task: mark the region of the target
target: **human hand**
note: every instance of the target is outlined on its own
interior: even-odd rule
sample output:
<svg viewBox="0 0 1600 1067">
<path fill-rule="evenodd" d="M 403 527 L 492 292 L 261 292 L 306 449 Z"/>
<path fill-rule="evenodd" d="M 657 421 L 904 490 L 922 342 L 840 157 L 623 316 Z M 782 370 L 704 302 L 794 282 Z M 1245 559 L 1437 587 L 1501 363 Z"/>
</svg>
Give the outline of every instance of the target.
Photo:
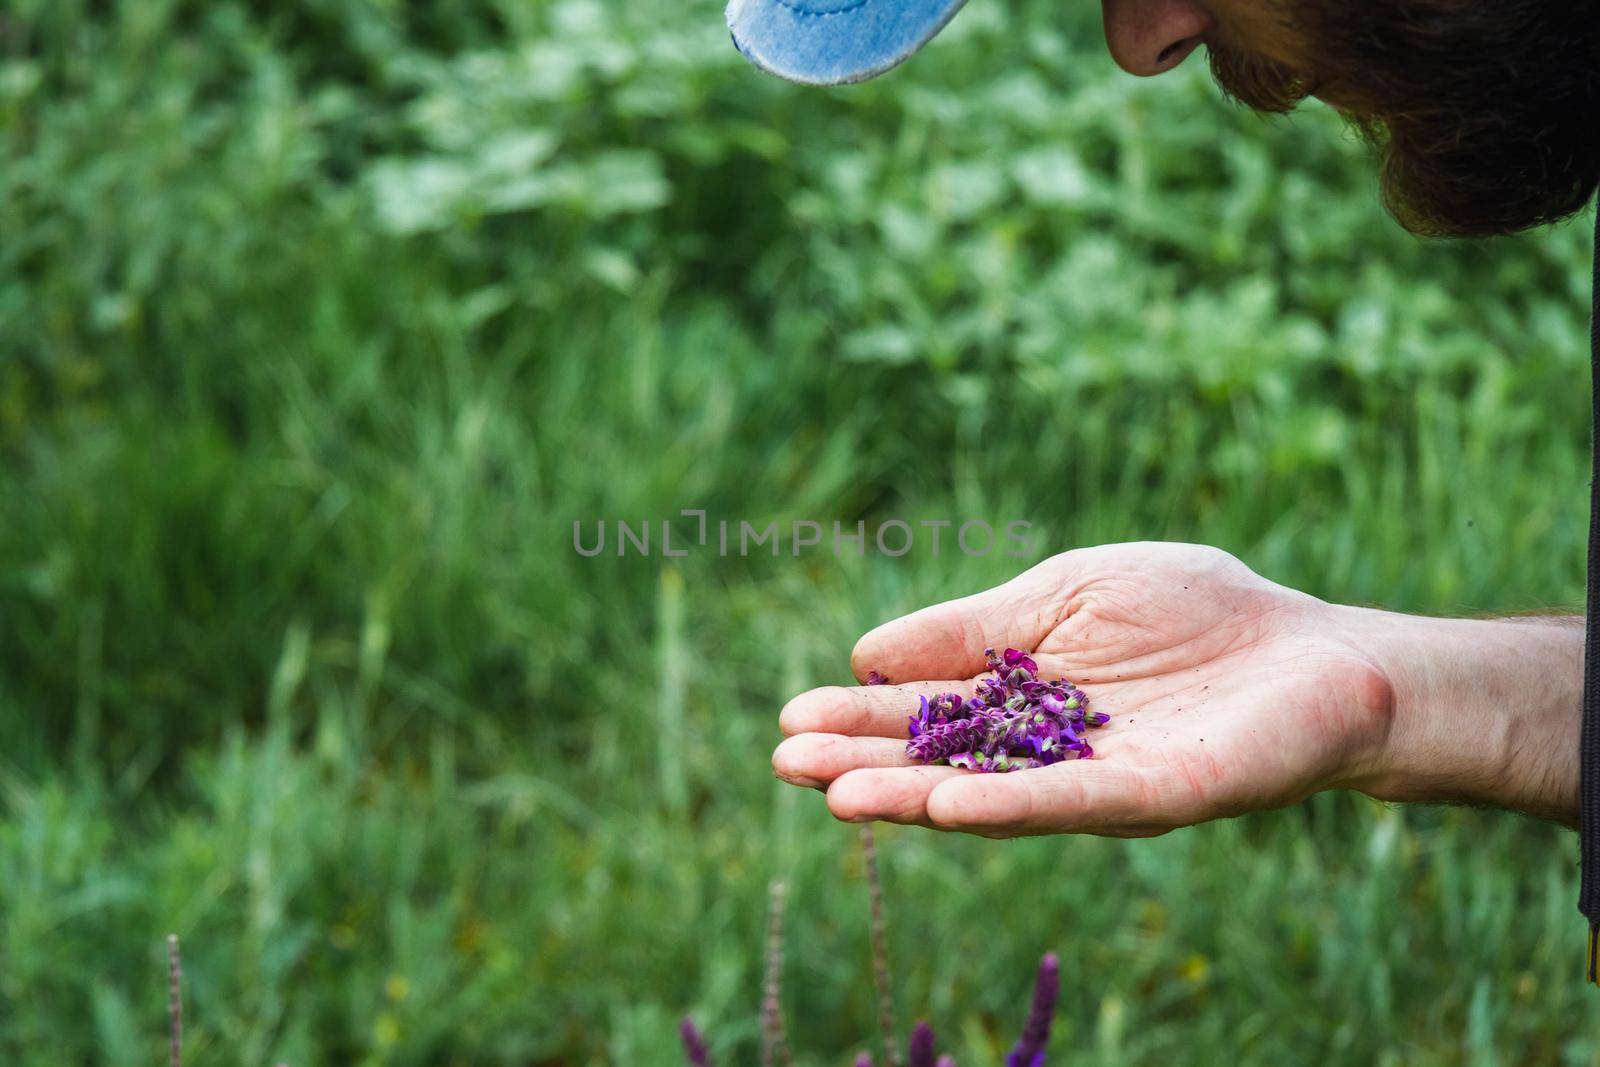
<svg viewBox="0 0 1600 1067">
<path fill-rule="evenodd" d="M 851 660 L 858 679 L 876 669 L 894 685 L 824 688 L 799 695 L 782 710 L 779 724 L 788 737 L 773 754 L 774 770 L 785 781 L 826 789 L 829 809 L 842 820 L 881 819 L 998 836 L 1067 832 L 1144 837 L 1206 820 L 1287 805 L 1320 790 L 1381 779 L 1396 699 L 1390 673 L 1362 646 L 1347 610 L 1265 580 L 1223 551 L 1194 545 L 1145 543 L 1088 548 L 1058 555 L 997 588 L 886 623 L 861 639 Z M 952 690 L 968 696 L 985 667 L 984 649 L 1011 646 L 1031 652 L 1044 679 L 1066 678 L 1087 691 L 1092 709 L 1112 716 L 1092 737 L 1096 758 L 1003 774 L 977 774 L 944 766 L 917 766 L 905 753 L 908 719 L 921 695 Z"/>
</svg>

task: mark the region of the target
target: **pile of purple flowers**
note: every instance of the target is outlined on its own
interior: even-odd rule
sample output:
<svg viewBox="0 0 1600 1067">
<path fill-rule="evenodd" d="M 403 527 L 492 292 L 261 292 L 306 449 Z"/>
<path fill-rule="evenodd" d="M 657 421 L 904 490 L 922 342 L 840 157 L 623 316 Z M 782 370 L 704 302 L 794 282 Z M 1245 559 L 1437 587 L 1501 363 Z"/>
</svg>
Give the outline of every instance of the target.
<svg viewBox="0 0 1600 1067">
<path fill-rule="evenodd" d="M 1088 710 L 1088 697 L 1067 680 L 1040 681 L 1036 661 L 1021 651 L 1010 647 L 998 656 L 993 649 L 986 651 L 991 676 L 979 681 L 973 698 L 944 692 L 931 700 L 922 696 L 919 711 L 910 718 L 908 755 L 926 764 L 940 763 L 976 771 L 999 772 L 1041 767 L 1070 759 L 1092 759 L 1094 750 L 1085 737 L 1086 728 L 1104 726 L 1110 716 Z"/>
</svg>

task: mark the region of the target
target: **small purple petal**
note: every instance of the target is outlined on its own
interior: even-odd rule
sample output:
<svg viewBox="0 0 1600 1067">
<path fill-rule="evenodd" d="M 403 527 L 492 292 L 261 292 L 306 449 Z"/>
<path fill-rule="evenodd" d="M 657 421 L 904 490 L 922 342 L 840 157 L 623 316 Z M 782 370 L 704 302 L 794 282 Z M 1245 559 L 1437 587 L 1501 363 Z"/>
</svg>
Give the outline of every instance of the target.
<svg viewBox="0 0 1600 1067">
<path fill-rule="evenodd" d="M 1037 674 L 1037 666 L 1034 660 L 1025 653 L 1020 650 L 1012 648 L 1007 648 L 1004 653 L 1003 660 L 1004 665 L 1009 668 L 1021 667 L 1032 674 Z"/>
</svg>

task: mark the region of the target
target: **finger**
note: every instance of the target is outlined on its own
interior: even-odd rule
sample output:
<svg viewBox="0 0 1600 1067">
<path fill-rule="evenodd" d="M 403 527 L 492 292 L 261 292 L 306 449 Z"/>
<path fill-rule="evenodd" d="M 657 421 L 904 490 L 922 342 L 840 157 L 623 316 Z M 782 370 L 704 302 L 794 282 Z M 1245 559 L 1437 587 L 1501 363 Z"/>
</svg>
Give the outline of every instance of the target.
<svg viewBox="0 0 1600 1067">
<path fill-rule="evenodd" d="M 796 785 L 818 788 L 850 771 L 862 768 L 883 768 L 912 766 L 915 762 L 907 754 L 905 741 L 879 737 L 852 737 L 829 733 L 805 733 L 788 738 L 777 747 L 772 756 L 773 771 L 779 778 Z"/>
<path fill-rule="evenodd" d="M 860 769 L 847 772 L 833 782 L 827 792 L 827 803 L 832 814 L 842 820 L 856 822 L 878 820 L 927 826 L 926 799 L 939 783 L 969 773 L 945 766 L 912 766 L 892 769 Z"/>
<path fill-rule="evenodd" d="M 978 594 L 928 607 L 880 626 L 862 637 L 852 653 L 852 668 L 858 678 L 865 679 L 873 669 L 891 679 L 941 677 L 969 677 L 980 673 L 986 668 L 985 649 L 1015 647 L 1031 651 L 1061 620 L 1071 591 L 1061 562 L 1068 557 L 1055 557 L 1004 584 Z"/>
<path fill-rule="evenodd" d="M 931 697 L 951 691 L 968 698 L 974 691 L 974 681 L 913 682 L 908 684 L 853 687 L 830 686 L 809 691 L 793 698 L 780 712 L 780 729 L 787 735 L 819 732 L 860 736 L 907 738 L 910 717 L 919 711 L 921 696 Z"/>
<path fill-rule="evenodd" d="M 1104 759 L 1070 761 L 1043 768 L 1006 774 L 978 774 L 938 784 L 926 801 L 929 823 L 940 828 L 981 832 L 1000 831 L 1020 833 L 1104 833 L 1125 836 L 1131 833 L 1157 833 L 1203 820 L 1199 799 L 1183 780 L 1156 774 L 1150 768 L 1134 767 Z"/>
</svg>

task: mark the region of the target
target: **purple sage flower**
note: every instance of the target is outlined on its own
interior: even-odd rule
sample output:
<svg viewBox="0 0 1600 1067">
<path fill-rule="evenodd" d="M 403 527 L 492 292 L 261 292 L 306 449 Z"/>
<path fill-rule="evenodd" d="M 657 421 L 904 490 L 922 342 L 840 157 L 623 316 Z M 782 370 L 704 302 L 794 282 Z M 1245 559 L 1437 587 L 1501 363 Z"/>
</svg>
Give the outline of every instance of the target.
<svg viewBox="0 0 1600 1067">
<path fill-rule="evenodd" d="M 908 1045 L 908 1067 L 935 1067 L 935 1033 L 927 1021 L 918 1021 L 911 1034 Z"/>
<path fill-rule="evenodd" d="M 690 1018 L 686 1017 L 680 1021 L 680 1032 L 687 1060 L 691 1067 L 710 1067 L 711 1063 L 708 1049 L 701 1035 Z"/>
<path fill-rule="evenodd" d="M 946 1054 L 939 1057 L 936 1063 L 935 1067 L 956 1067 L 956 1064 L 952 1056 Z"/>
<path fill-rule="evenodd" d="M 908 727 L 908 736 L 913 739 L 917 738 L 936 722 L 929 702 L 926 696 L 919 696 L 919 710 L 909 718 Z"/>
<path fill-rule="evenodd" d="M 1034 660 L 1026 654 L 1014 648 L 1008 648 L 997 661 L 992 650 L 986 650 L 986 656 L 989 660 L 992 669 L 1002 666 L 1010 670 L 1020 668 L 1032 674 L 1037 674 L 1037 666 Z"/>
<path fill-rule="evenodd" d="M 1040 964 L 1028 1017 L 1021 1036 L 1005 1060 L 1005 1067 L 1042 1067 L 1051 1029 L 1055 1005 L 1059 992 L 1059 959 L 1054 952 L 1045 954 Z"/>
<path fill-rule="evenodd" d="M 873 1067 L 873 1060 L 870 1053 L 862 1052 L 857 1057 L 855 1063 L 855 1067 Z"/>
<path fill-rule="evenodd" d="M 929 763 L 961 753 L 970 751 L 983 743 L 990 728 L 989 722 L 980 717 L 971 717 L 925 727 L 919 730 L 908 744 L 907 749 L 909 754 L 925 763 Z"/>
</svg>

